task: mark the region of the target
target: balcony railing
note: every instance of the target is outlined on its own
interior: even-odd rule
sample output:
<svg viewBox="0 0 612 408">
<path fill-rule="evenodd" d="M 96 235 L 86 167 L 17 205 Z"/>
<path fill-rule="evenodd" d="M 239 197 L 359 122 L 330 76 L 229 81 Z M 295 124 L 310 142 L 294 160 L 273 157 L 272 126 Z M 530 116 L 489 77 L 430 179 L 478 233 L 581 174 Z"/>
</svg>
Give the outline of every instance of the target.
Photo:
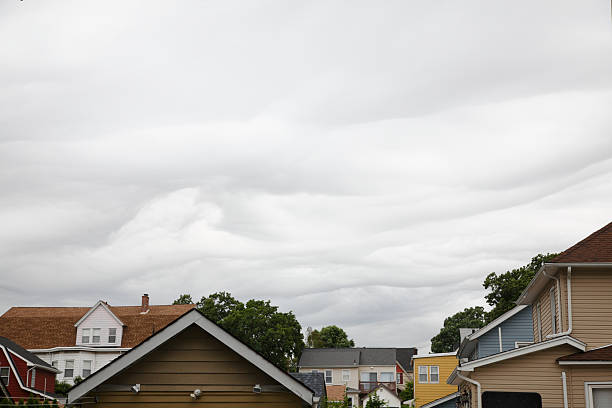
<svg viewBox="0 0 612 408">
<path fill-rule="evenodd" d="M 396 386 L 396 382 L 382 382 L 378 381 L 372 382 L 368 382 L 360 381 L 359 386 L 360 391 L 367 392 L 369 392 L 376 388 L 380 385 L 384 385 L 392 390 L 395 390 Z"/>
</svg>

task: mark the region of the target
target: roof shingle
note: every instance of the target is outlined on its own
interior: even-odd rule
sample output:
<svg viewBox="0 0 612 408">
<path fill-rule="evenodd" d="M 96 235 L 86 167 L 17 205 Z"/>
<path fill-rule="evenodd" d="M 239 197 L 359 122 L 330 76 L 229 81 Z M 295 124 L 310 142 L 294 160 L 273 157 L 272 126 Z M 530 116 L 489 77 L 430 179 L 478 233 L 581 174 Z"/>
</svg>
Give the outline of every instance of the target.
<svg viewBox="0 0 612 408">
<path fill-rule="evenodd" d="M 562 252 L 550 261 L 550 263 L 580 263 L 584 262 L 603 263 L 612 262 L 612 223 L 610 223 L 569 248 Z"/>
<path fill-rule="evenodd" d="M 584 352 L 580 352 L 558 358 L 557 361 L 612 361 L 612 345 Z"/>
</svg>

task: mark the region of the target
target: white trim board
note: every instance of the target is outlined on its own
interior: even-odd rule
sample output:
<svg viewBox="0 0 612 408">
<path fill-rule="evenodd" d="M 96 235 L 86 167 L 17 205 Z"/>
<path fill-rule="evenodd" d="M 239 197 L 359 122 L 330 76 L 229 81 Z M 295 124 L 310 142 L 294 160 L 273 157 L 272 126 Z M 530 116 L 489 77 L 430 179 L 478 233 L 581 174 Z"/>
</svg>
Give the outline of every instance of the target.
<svg viewBox="0 0 612 408">
<path fill-rule="evenodd" d="M 314 392 L 308 388 L 292 376 L 275 366 L 253 350 L 205 317 L 196 309 L 192 309 L 157 333 L 153 335 L 125 354 L 105 366 L 71 389 L 68 394 L 68 403 L 71 404 L 113 376 L 127 368 L 193 324 L 197 325 L 277 381 L 307 403 L 313 405 Z"/>
<path fill-rule="evenodd" d="M 569 336 L 563 336 L 554 339 L 511 350 L 468 362 L 458 367 L 458 370 L 463 371 L 474 371 L 475 368 L 491 364 L 535 352 L 567 344 L 576 348 L 582 351 L 586 351 L 586 344 Z"/>
<path fill-rule="evenodd" d="M 558 361 L 559 366 L 560 365 L 612 365 L 612 361 Z"/>
<path fill-rule="evenodd" d="M 119 325 L 120 324 L 122 327 L 126 325 L 113 313 L 105 302 L 101 300 L 99 300 L 93 307 L 74 324 L 75 327 L 77 327 L 89 316 L 100 306 L 102 306 L 116 321 Z"/>
<path fill-rule="evenodd" d="M 421 406 L 421 408 L 433 408 L 439 405 L 440 404 L 447 402 L 459 396 L 459 392 L 455 392 L 446 396 L 430 402 Z"/>
<path fill-rule="evenodd" d="M 51 366 L 49 367 L 34 363 L 19 354 L 14 351 L 10 349 L 8 349 L 9 352 L 20 359 L 25 362 L 28 367 L 36 367 L 41 369 L 44 370 L 55 373 L 61 373 L 61 371 L 56 368 Z"/>
<path fill-rule="evenodd" d="M 28 349 L 29 352 L 34 353 L 50 353 L 66 351 L 67 352 L 77 351 L 100 352 L 123 352 L 131 350 L 131 348 L 119 347 L 98 347 L 76 346 L 61 346 L 45 349 Z"/>
<path fill-rule="evenodd" d="M 612 388 L 612 382 L 586 382 L 584 383 L 585 393 L 585 407 L 588 408 L 593 408 L 592 399 L 592 392 L 589 392 L 594 388 Z"/>
</svg>

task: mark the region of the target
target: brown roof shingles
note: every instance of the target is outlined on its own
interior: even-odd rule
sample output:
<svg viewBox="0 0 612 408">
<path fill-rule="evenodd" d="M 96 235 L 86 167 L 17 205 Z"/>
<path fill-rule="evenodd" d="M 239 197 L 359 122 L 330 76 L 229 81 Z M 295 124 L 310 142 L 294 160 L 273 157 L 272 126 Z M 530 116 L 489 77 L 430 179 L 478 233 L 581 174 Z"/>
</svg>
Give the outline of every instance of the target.
<svg viewBox="0 0 612 408">
<path fill-rule="evenodd" d="M 612 262 L 612 223 L 609 224 L 600 229 L 561 253 L 550 261 L 552 263 L 603 263 Z"/>
<path fill-rule="evenodd" d="M 87 307 L 13 307 L 0 317 L 0 336 L 6 337 L 28 349 L 42 349 L 56 347 L 74 346 L 76 342 L 76 329 L 73 325 L 91 308 Z M 160 330 L 180 316 L 195 307 L 194 305 L 151 305 L 148 313 L 140 314 L 141 306 L 109 306 L 110 310 L 125 324 L 121 346 L 128 348 L 134 347 L 155 332 Z"/>
<path fill-rule="evenodd" d="M 344 385 L 326 385 L 327 400 L 332 401 L 343 401 L 346 393 L 346 386 Z"/>
<path fill-rule="evenodd" d="M 556 360 L 559 361 L 612 361 L 612 345 L 584 352 L 580 352 L 566 356 L 561 357 Z"/>
</svg>

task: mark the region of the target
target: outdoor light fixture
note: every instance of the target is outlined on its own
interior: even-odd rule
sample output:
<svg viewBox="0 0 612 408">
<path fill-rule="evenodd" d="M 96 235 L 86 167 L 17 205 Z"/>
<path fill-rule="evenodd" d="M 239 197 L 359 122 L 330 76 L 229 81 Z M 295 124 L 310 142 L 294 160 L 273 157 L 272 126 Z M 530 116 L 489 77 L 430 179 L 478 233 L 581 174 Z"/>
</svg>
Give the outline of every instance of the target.
<svg viewBox="0 0 612 408">
<path fill-rule="evenodd" d="M 253 388 L 253 392 L 258 394 L 262 392 L 262 388 L 261 388 L 260 384 L 255 384 Z"/>
<path fill-rule="evenodd" d="M 201 395 L 202 391 L 199 389 L 195 389 L 193 393 L 190 394 L 190 397 L 195 400 L 199 398 Z"/>
<path fill-rule="evenodd" d="M 140 384 L 136 384 L 131 387 L 131 391 L 137 394 L 138 393 L 140 392 L 140 389 L 141 385 Z"/>
</svg>

